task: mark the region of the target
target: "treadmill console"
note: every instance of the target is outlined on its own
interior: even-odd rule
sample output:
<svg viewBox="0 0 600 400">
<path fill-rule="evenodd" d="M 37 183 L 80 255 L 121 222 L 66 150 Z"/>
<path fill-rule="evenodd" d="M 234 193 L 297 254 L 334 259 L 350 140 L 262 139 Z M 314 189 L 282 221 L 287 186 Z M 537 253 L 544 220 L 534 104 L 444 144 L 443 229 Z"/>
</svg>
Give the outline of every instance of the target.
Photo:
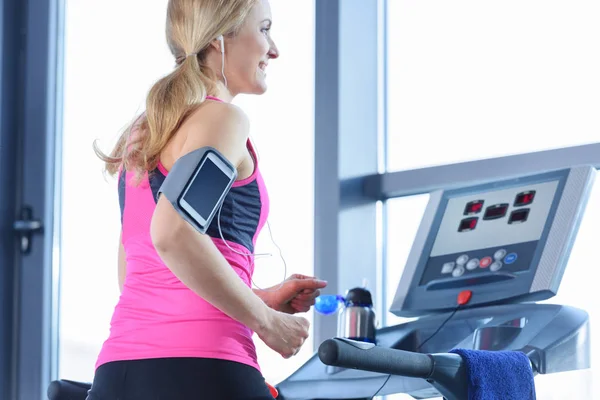
<svg viewBox="0 0 600 400">
<path fill-rule="evenodd" d="M 466 289 L 472 292 L 471 306 L 497 303 L 545 300 L 556 295 L 595 175 L 595 168 L 585 166 L 455 190 L 433 192 L 414 242 L 390 311 L 399 316 L 417 316 L 456 308 L 458 294 Z"/>
<path fill-rule="evenodd" d="M 296 400 L 373 398 L 374 394 L 383 395 L 405 393 L 416 399 L 438 398 L 443 395 L 431 369 L 415 376 L 415 368 L 420 368 L 418 353 L 441 354 L 457 348 L 493 351 L 525 351 L 536 372 L 542 374 L 590 368 L 590 342 L 588 315 L 582 310 L 560 305 L 533 303 L 554 296 L 558 290 L 597 171 L 592 167 L 578 167 L 497 182 L 432 193 L 389 311 L 399 316 L 419 317 L 414 320 L 376 330 L 376 346 L 357 342 L 361 351 L 333 352 L 332 346 L 322 354 L 333 361 L 325 365 L 317 354 L 277 386 L 283 399 Z M 458 311 L 458 301 L 464 291 L 470 291 L 469 302 Z M 453 390 L 465 378 L 455 375 L 445 383 Z M 437 366 L 447 371 L 450 365 L 442 363 Z"/>
</svg>

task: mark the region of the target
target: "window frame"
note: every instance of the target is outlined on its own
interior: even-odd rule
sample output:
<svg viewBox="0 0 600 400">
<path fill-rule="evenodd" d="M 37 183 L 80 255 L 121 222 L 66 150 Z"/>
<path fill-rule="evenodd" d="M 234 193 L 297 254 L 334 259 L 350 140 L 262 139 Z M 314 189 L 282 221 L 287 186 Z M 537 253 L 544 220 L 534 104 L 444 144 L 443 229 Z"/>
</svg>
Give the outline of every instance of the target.
<svg viewBox="0 0 600 400">
<path fill-rule="evenodd" d="M 12 212 L 2 212 L 0 222 L 11 235 L 6 235 L 6 242 L 1 257 L 3 272 L 4 283 L 11 300 L 5 309 L 6 317 L 0 319 L 0 331 L 4 333 L 0 351 L 4 367 L 9 366 L 10 372 L 2 375 L 5 391 L 0 393 L 0 399 L 28 400 L 38 398 L 45 399 L 49 381 L 57 374 L 58 315 L 55 311 L 58 303 L 58 261 L 59 254 L 58 227 L 55 218 L 55 208 L 60 202 L 60 158 L 57 154 L 60 150 L 62 78 L 62 40 L 64 5 L 63 0 L 3 0 L 4 41 L 2 86 L 3 100 L 1 111 L 7 122 L 1 129 L 3 164 L 13 168 L 3 168 L 2 179 L 8 182 L 0 191 L 1 198 L 9 204 Z M 20 234 L 15 231 L 16 222 L 23 221 L 21 211 L 27 207 L 31 210 L 31 219 L 24 222 L 40 223 L 41 229 L 30 232 L 30 252 L 24 254 L 20 248 Z"/>
</svg>

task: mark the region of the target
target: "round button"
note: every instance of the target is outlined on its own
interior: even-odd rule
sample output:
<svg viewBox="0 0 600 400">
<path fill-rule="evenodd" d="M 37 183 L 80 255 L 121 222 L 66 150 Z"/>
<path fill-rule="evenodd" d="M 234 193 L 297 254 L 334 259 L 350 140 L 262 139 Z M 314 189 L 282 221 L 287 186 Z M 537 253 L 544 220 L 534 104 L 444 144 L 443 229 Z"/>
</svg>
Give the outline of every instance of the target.
<svg viewBox="0 0 600 400">
<path fill-rule="evenodd" d="M 490 267 L 490 271 L 494 272 L 500 270 L 502 267 L 502 263 L 499 261 L 495 261 Z"/>
<path fill-rule="evenodd" d="M 458 267 L 454 269 L 452 273 L 453 277 L 458 277 L 463 275 L 465 271 L 463 267 Z"/>
<path fill-rule="evenodd" d="M 454 268 L 455 264 L 454 262 L 448 262 L 442 265 L 442 274 L 448 274 L 452 272 Z"/>
<path fill-rule="evenodd" d="M 504 259 L 504 263 L 506 264 L 510 264 L 514 263 L 517 259 L 517 254 L 515 253 L 509 253 Z"/>
<path fill-rule="evenodd" d="M 467 263 L 468 259 L 469 259 L 467 255 L 462 255 L 457 258 L 456 263 L 459 265 L 463 265 Z"/>
<path fill-rule="evenodd" d="M 476 269 L 479 265 L 479 259 L 474 258 L 474 259 L 469 260 L 466 266 L 466 267 L 468 270 L 472 270 Z"/>
<path fill-rule="evenodd" d="M 491 257 L 484 257 L 480 262 L 480 267 L 483 268 L 487 268 L 492 262 L 492 261 Z"/>
<path fill-rule="evenodd" d="M 506 254 L 507 253 L 506 250 L 502 249 L 496 251 L 494 255 L 494 259 L 497 260 L 501 260 Z"/>
</svg>

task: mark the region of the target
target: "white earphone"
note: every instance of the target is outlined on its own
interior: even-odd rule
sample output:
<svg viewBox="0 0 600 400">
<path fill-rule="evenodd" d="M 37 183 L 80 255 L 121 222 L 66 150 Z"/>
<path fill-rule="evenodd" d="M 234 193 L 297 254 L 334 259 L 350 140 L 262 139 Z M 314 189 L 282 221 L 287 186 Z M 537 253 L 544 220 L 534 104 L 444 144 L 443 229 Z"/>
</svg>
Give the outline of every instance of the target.
<svg viewBox="0 0 600 400">
<path fill-rule="evenodd" d="M 221 44 L 220 49 L 221 49 L 222 61 L 222 65 L 221 70 L 224 81 L 225 86 L 227 87 L 227 80 L 224 72 L 225 56 L 224 38 L 223 35 L 220 35 L 216 38 L 219 40 Z"/>
<path fill-rule="evenodd" d="M 224 39 L 223 35 L 220 35 L 216 38 L 220 41 L 221 45 L 221 53 L 224 53 Z"/>
</svg>

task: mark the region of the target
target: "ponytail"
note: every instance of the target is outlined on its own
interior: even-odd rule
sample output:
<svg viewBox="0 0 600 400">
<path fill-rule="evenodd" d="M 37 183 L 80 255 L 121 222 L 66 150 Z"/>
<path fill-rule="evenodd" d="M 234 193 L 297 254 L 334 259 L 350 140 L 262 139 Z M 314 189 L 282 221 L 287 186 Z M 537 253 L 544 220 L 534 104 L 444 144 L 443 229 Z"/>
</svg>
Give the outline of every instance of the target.
<svg viewBox="0 0 600 400">
<path fill-rule="evenodd" d="M 94 152 L 105 164 L 106 171 L 113 176 L 123 169 L 134 172 L 138 183 L 146 172 L 154 170 L 157 166 L 162 151 L 186 118 L 205 100 L 208 94 L 216 95 L 217 75 L 204 63 L 211 41 L 220 35 L 235 34 L 256 2 L 255 0 L 169 0 L 167 10 L 167 33 L 168 45 L 178 64 L 175 70 L 155 83 L 149 92 L 146 102 L 146 112 L 142 115 L 122 133 L 117 143 L 109 155 L 103 154 L 94 142 Z"/>
<path fill-rule="evenodd" d="M 207 67 L 200 65 L 199 55 L 191 55 L 182 59 L 178 67 L 172 72 L 155 83 L 149 92 L 146 102 L 146 112 L 125 130 L 119 139 L 112 152 L 108 156 L 101 152 L 94 142 L 94 150 L 96 154 L 105 164 L 106 171 L 113 177 L 121 168 L 135 172 L 137 183 L 141 180 L 146 171 L 151 171 L 157 167 L 161 152 L 172 138 L 183 122 L 206 98 L 209 93 L 215 93 L 216 87 L 214 73 Z"/>
</svg>

